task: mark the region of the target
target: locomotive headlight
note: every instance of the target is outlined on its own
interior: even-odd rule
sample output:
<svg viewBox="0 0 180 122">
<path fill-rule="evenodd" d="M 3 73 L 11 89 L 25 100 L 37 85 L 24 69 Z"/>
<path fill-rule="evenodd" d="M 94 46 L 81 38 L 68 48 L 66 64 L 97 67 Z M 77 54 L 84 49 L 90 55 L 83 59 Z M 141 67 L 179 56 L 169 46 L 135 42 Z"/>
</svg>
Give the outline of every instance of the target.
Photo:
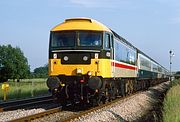
<svg viewBox="0 0 180 122">
<path fill-rule="evenodd" d="M 85 55 L 83 58 L 84 61 L 87 61 L 88 59 L 87 55 L 86 57 Z"/>
<path fill-rule="evenodd" d="M 82 69 L 81 68 L 77 68 L 77 74 L 82 74 Z"/>
<path fill-rule="evenodd" d="M 91 76 L 92 74 L 91 70 L 90 72 L 89 70 L 87 73 L 88 76 Z"/>
<path fill-rule="evenodd" d="M 54 59 L 57 59 L 57 53 L 54 53 L 53 56 Z"/>
<path fill-rule="evenodd" d="M 64 56 L 63 60 L 64 58 L 64 61 L 68 61 L 69 59 L 69 57 L 68 56 Z"/>
</svg>

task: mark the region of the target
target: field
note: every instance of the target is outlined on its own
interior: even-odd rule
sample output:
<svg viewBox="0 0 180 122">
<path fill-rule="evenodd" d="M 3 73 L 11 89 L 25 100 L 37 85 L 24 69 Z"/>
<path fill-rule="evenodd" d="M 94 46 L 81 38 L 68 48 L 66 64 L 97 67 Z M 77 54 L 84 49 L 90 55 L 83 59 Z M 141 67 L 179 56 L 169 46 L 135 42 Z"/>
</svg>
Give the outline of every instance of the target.
<svg viewBox="0 0 180 122">
<path fill-rule="evenodd" d="M 166 122 L 180 122 L 180 80 L 174 80 L 172 84 L 172 88 L 168 91 L 166 98 L 164 101 L 164 106 L 163 121 Z"/>
<path fill-rule="evenodd" d="M 19 82 L 13 82 L 12 80 L 8 81 L 9 87 L 8 93 L 7 96 L 8 100 L 17 99 L 27 98 L 32 97 L 43 95 L 49 94 L 48 93 L 48 89 L 46 85 L 46 79 L 24 79 Z M 1 89 L 0 90 L 0 101 L 2 101 L 3 97 L 3 93 Z M 2 84 L 3 83 L 0 83 L 0 87 Z"/>
</svg>

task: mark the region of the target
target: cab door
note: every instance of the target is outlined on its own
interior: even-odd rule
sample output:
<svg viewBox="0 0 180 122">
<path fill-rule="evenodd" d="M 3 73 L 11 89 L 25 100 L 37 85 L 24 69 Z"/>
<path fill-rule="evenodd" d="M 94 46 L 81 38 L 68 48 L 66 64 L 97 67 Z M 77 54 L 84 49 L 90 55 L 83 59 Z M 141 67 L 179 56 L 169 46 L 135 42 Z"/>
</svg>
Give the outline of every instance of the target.
<svg viewBox="0 0 180 122">
<path fill-rule="evenodd" d="M 114 66 L 114 60 L 113 62 L 114 58 L 114 54 L 113 41 L 113 35 L 109 33 L 105 33 L 104 44 L 104 48 L 106 51 L 106 58 L 107 56 L 109 60 L 109 64 L 108 62 L 110 68 L 111 76 L 112 78 L 114 75 L 114 69 L 115 71 Z"/>
</svg>

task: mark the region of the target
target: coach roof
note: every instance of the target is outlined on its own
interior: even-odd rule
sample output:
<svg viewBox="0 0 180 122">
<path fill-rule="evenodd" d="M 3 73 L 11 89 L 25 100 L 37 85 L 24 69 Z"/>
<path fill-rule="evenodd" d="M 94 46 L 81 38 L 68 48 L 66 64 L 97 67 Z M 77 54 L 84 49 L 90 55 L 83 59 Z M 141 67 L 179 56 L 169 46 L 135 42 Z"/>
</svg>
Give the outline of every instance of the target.
<svg viewBox="0 0 180 122">
<path fill-rule="evenodd" d="M 111 30 L 107 27 L 101 23 L 95 20 L 88 18 L 72 18 L 70 19 L 66 19 L 65 22 L 62 23 L 54 27 L 51 31 L 57 31 L 72 30 L 83 30 L 98 31 L 104 31 L 111 32 Z"/>
</svg>

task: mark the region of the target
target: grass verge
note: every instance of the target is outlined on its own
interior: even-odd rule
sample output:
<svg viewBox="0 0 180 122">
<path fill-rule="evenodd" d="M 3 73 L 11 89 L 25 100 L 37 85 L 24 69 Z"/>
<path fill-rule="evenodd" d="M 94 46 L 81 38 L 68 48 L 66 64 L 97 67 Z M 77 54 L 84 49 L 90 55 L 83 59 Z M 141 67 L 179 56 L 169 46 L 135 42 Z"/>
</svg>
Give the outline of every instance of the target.
<svg viewBox="0 0 180 122">
<path fill-rule="evenodd" d="M 8 83 L 10 87 L 9 88 L 8 93 L 7 91 L 7 96 L 8 100 L 17 99 L 27 98 L 32 97 L 44 95 L 49 94 L 48 91 L 48 89 L 46 83 L 46 79 L 25 79 L 18 82 L 14 82 L 10 80 Z M 3 92 L 4 91 L 0 90 L 0 101 L 4 100 L 3 99 Z M 0 87 L 2 84 L 1 82 Z"/>
<path fill-rule="evenodd" d="M 172 82 L 172 86 L 171 88 L 168 92 L 164 101 L 164 107 L 163 118 L 163 122 L 180 122 L 180 80 L 175 80 Z"/>
</svg>

